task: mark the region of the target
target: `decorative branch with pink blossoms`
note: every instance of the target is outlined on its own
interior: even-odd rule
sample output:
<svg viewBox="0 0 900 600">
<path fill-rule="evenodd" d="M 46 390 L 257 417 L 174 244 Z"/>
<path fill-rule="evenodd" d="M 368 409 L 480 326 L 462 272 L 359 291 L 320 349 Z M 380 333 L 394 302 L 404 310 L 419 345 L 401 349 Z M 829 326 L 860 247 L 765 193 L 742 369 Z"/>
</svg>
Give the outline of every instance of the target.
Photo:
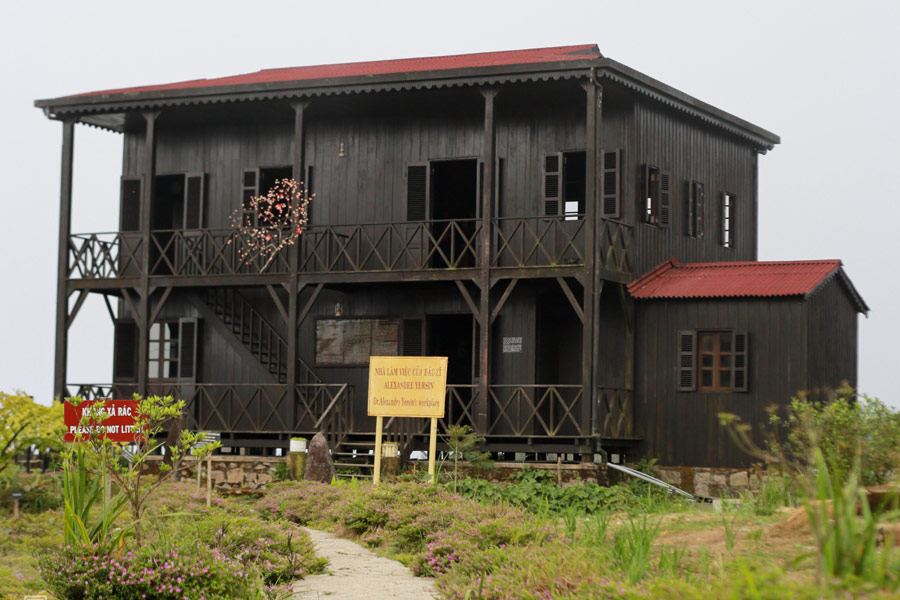
<svg viewBox="0 0 900 600">
<path fill-rule="evenodd" d="M 243 206 L 232 213 L 232 227 L 239 234 L 227 240 L 230 245 L 234 239 L 240 240 L 239 254 L 241 263 L 249 263 L 258 259 L 264 260 L 259 272 L 264 272 L 284 248 L 295 244 L 308 223 L 308 205 L 315 195 L 309 194 L 301 182 L 285 178 L 277 181 L 266 195 L 251 197 Z"/>
</svg>

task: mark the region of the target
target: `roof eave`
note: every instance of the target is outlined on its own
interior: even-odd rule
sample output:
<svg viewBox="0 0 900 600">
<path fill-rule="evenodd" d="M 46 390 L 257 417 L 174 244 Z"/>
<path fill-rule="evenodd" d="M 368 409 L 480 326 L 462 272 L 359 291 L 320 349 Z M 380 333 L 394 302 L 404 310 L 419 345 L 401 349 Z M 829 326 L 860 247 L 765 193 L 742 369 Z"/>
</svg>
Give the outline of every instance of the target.
<svg viewBox="0 0 900 600">
<path fill-rule="evenodd" d="M 607 78 L 649 96 L 659 101 L 691 114 L 714 125 L 727 129 L 741 136 L 755 141 L 763 152 L 771 150 L 781 142 L 780 136 L 752 123 L 707 103 L 612 59 L 602 58 L 597 61 L 599 69 L 598 76 Z"/>
<path fill-rule="evenodd" d="M 422 84 L 430 81 L 441 82 L 477 77 L 501 77 L 505 75 L 528 75 L 557 72 L 582 71 L 587 75 L 591 67 L 596 67 L 597 59 L 593 57 L 584 59 L 514 65 L 453 69 L 318 79 L 174 89 L 126 93 L 75 95 L 34 101 L 37 108 L 74 110 L 100 105 L 184 99 L 272 92 L 298 92 L 316 95 L 334 88 L 349 88 L 348 92 L 358 91 L 353 88 L 391 84 Z"/>
</svg>

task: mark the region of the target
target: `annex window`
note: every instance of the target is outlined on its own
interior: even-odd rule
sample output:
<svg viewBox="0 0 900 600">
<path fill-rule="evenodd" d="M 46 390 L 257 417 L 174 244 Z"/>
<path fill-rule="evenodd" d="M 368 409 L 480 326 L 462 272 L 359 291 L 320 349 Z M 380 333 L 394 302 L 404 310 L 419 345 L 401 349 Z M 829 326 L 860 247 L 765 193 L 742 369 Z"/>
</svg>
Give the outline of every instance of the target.
<svg viewBox="0 0 900 600">
<path fill-rule="evenodd" d="M 733 331 L 680 331 L 679 336 L 678 361 L 678 391 L 723 392 L 747 392 L 747 334 Z"/>
<path fill-rule="evenodd" d="M 723 247 L 730 248 L 734 247 L 735 204 L 735 195 L 728 192 L 722 193 L 721 202 L 721 243 Z"/>
<path fill-rule="evenodd" d="M 586 155 L 584 151 L 572 151 L 549 154 L 544 157 L 543 213 L 545 217 L 553 217 L 562 216 L 567 220 L 576 220 L 582 218 L 585 212 L 586 191 Z"/>
<path fill-rule="evenodd" d="M 321 366 L 367 366 L 370 356 L 398 356 L 400 348 L 400 319 L 319 319 L 316 324 L 316 365 Z"/>
<path fill-rule="evenodd" d="M 663 227 L 668 227 L 670 222 L 671 204 L 671 172 L 649 164 L 644 166 L 644 184 L 643 188 L 642 217 L 643 222 Z"/>
<path fill-rule="evenodd" d="M 687 191 L 686 213 L 687 217 L 686 230 L 688 236 L 698 239 L 702 239 L 704 234 L 704 185 L 696 181 L 689 181 Z"/>
</svg>

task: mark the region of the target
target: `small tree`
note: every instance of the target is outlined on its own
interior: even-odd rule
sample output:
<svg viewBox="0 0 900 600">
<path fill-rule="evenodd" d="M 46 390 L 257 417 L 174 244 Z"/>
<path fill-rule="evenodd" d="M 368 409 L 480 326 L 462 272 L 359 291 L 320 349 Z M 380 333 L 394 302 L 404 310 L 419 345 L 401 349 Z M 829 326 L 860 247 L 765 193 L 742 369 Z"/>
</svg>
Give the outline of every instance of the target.
<svg viewBox="0 0 900 600">
<path fill-rule="evenodd" d="M 0 392 L 0 471 L 6 468 L 22 450 L 34 445 L 43 452 L 48 448 L 61 449 L 65 429 L 63 421 L 63 407 L 61 403 L 46 406 L 36 403 L 33 398 L 20 391 L 12 395 Z"/>
<path fill-rule="evenodd" d="M 180 417 L 185 407 L 185 400 L 176 400 L 171 396 L 152 396 L 144 398 L 134 395 L 138 403 L 134 422 L 135 448 L 130 461 L 120 461 L 122 450 L 120 443 L 111 441 L 102 432 L 102 423 L 111 416 L 106 412 L 106 403 L 102 401 L 95 403 L 83 411 L 80 425 L 90 432 L 82 443 L 88 444 L 100 460 L 102 467 L 130 504 L 135 540 L 139 546 L 141 542 L 141 531 L 140 524 L 148 497 L 163 483 L 183 468 L 182 461 L 189 453 L 201 460 L 222 445 L 218 442 L 202 444 L 203 434 L 182 430 L 177 442 L 168 446 L 157 438 L 167 423 Z M 159 475 L 155 478 L 148 478 L 145 467 L 149 457 L 163 448 L 172 461 L 159 463 Z M 70 402 L 77 407 L 84 400 L 71 397 Z"/>
<path fill-rule="evenodd" d="M 456 494 L 459 475 L 459 462 L 467 461 L 476 469 L 486 469 L 493 466 L 489 452 L 480 451 L 475 449 L 484 442 L 484 438 L 475 433 L 469 425 L 449 425 L 447 431 L 447 435 L 443 438 L 451 453 L 454 467 L 453 472 L 453 490 Z"/>
<path fill-rule="evenodd" d="M 283 249 L 296 243 L 308 223 L 308 206 L 314 195 L 310 195 L 301 182 L 291 179 L 281 179 L 263 196 L 252 197 L 240 208 L 234 211 L 231 218 L 233 228 L 238 231 L 241 244 L 239 250 L 241 263 L 258 258 L 264 261 L 260 268 L 261 272 L 265 271 Z"/>
</svg>

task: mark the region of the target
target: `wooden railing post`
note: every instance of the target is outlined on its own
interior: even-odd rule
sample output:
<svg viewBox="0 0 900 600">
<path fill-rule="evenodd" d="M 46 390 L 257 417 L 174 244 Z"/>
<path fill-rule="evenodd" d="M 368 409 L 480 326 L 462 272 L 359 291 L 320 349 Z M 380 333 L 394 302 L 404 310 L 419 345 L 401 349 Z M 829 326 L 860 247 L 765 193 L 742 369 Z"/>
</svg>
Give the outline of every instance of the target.
<svg viewBox="0 0 900 600">
<path fill-rule="evenodd" d="M 480 305 L 480 333 L 479 348 L 480 400 L 477 409 L 475 429 L 482 434 L 486 434 L 488 426 L 488 399 L 490 379 L 490 362 L 489 358 L 490 330 L 490 277 L 492 209 L 494 202 L 494 188 L 496 144 L 494 111 L 497 90 L 493 88 L 481 90 L 484 97 L 484 134 L 483 147 L 484 175 L 482 179 L 483 203 L 481 209 L 482 215 Z"/>
<path fill-rule="evenodd" d="M 57 284 L 56 340 L 54 378 L 54 394 L 64 401 L 66 393 L 68 326 L 68 259 L 70 239 L 73 168 L 74 128 L 76 120 L 68 119 L 63 122 L 60 200 L 59 234 Z"/>
<path fill-rule="evenodd" d="M 149 332 L 150 324 L 149 304 L 150 288 L 149 280 L 150 272 L 151 234 L 151 209 L 155 179 L 156 129 L 156 120 L 159 113 L 155 111 L 146 111 L 142 114 L 146 122 L 142 170 L 144 185 L 142 186 L 141 209 L 142 257 L 139 306 L 138 314 L 139 320 L 138 366 L 138 394 L 147 395 L 148 369 Z"/>
<path fill-rule="evenodd" d="M 286 325 L 287 341 L 286 372 L 286 382 L 288 386 L 293 423 L 297 423 L 296 414 L 297 403 L 296 399 L 298 340 L 299 268 L 299 254 L 301 244 L 299 240 L 296 245 L 286 247 L 289 253 L 288 304 L 288 316 Z M 304 179 L 304 121 L 306 102 L 297 102 L 292 105 L 295 111 L 294 132 L 293 178 L 297 181 Z M 305 190 L 308 183 L 304 181 Z"/>
</svg>

